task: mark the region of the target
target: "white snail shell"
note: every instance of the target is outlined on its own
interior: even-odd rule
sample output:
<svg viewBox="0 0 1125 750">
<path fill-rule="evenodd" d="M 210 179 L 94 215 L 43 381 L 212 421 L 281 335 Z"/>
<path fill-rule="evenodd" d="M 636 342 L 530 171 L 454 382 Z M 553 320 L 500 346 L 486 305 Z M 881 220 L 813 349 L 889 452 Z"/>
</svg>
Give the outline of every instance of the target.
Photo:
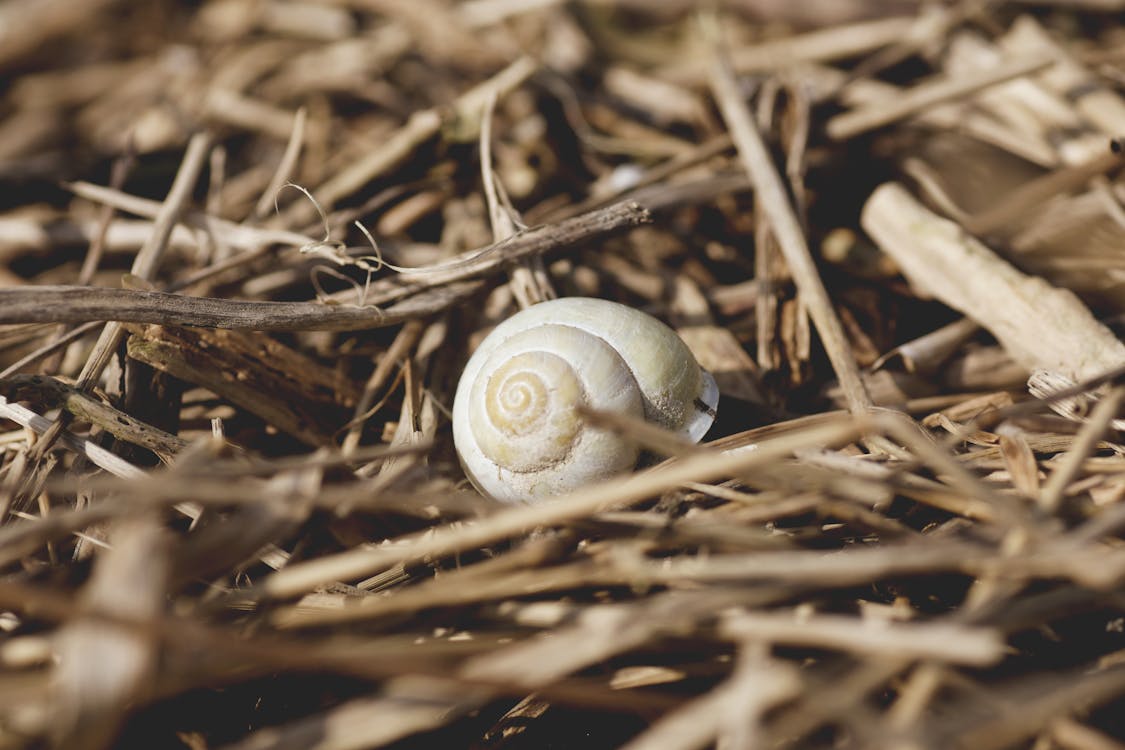
<svg viewBox="0 0 1125 750">
<path fill-rule="evenodd" d="M 454 442 L 467 476 L 480 491 L 502 501 L 534 500 L 566 491 L 635 467 L 640 451 L 633 442 L 606 430 L 591 427 L 578 416 L 575 405 L 640 417 L 680 433 L 697 442 L 713 423 L 719 394 L 714 379 L 700 367 L 687 347 L 672 329 L 647 314 L 617 303 L 589 298 L 565 298 L 536 304 L 501 323 L 479 346 L 462 373 L 453 405 Z"/>
</svg>

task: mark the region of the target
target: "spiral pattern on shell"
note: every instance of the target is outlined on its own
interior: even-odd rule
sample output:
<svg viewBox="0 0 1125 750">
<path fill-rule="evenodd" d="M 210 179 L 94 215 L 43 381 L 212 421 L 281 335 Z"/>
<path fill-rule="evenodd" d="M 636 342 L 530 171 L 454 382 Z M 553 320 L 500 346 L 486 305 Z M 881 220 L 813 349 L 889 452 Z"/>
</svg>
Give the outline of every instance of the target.
<svg viewBox="0 0 1125 750">
<path fill-rule="evenodd" d="M 702 371 L 676 333 L 653 318 L 623 305 L 592 299 L 570 298 L 538 304 L 501 323 L 483 342 L 465 367 L 453 405 L 454 442 L 467 475 L 481 491 L 501 500 L 531 500 L 563 492 L 634 467 L 640 452 L 632 441 L 585 423 L 577 413 L 577 405 L 644 418 L 698 439 L 713 417 L 717 395 L 712 378 Z"/>
<path fill-rule="evenodd" d="M 572 418 L 572 407 L 585 401 L 583 390 L 573 369 L 561 356 L 543 351 L 529 351 L 517 355 L 501 363 L 488 377 L 482 401 L 487 427 L 476 433 L 482 452 L 495 462 L 517 472 L 532 471 L 564 459 L 571 449 L 578 433 L 579 421 Z M 549 438 L 536 440 L 536 436 Z"/>
</svg>

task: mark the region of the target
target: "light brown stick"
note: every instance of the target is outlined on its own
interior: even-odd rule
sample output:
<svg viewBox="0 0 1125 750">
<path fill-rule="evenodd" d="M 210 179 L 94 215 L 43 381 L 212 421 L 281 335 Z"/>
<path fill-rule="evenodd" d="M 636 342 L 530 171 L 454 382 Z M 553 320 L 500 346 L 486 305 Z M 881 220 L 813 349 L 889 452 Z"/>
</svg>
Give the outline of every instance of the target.
<svg viewBox="0 0 1125 750">
<path fill-rule="evenodd" d="M 765 145 L 742 98 L 732 73 L 717 54 L 712 60 L 711 87 L 754 188 L 759 204 L 769 215 L 774 234 L 823 343 L 841 385 L 850 410 L 854 413 L 862 413 L 872 409 L 873 403 L 863 384 L 842 326 L 814 263 L 803 232 Z"/>
<path fill-rule="evenodd" d="M 989 69 L 980 71 L 974 76 L 951 78 L 921 84 L 910 89 L 901 96 L 894 99 L 862 107 L 833 117 L 827 124 L 826 129 L 829 136 L 836 140 L 846 140 L 867 131 L 875 129 L 908 117 L 941 103 L 965 97 L 983 89 L 1037 72 L 1053 64 L 1053 58 L 1040 57 L 1026 60 L 1013 60 Z"/>
</svg>

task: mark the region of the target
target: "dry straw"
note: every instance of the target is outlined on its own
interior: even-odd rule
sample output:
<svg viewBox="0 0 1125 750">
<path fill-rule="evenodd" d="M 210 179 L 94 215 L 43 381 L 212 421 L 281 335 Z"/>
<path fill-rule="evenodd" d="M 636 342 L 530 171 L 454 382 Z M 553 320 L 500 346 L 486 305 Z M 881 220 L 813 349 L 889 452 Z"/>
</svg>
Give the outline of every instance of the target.
<svg viewBox="0 0 1125 750">
<path fill-rule="evenodd" d="M 0 747 L 289 749 L 410 748 L 1115 748 L 1124 737 L 1125 673 L 1120 663 L 1125 555 L 1124 345 L 1125 229 L 1120 155 L 1109 147 L 1125 122 L 1117 0 L 924 4 L 886 1 L 722 2 L 700 17 L 693 2 L 368 0 L 313 3 L 248 0 L 159 4 L 15 0 L 0 12 L 0 540 Z M 551 297 L 583 295 L 626 302 L 671 324 L 722 389 L 717 424 L 701 446 L 639 420 L 585 409 L 583 419 L 636 441 L 646 458 L 636 471 L 533 505 L 500 505 L 470 488 L 453 452 L 448 413 L 460 368 L 487 330 L 519 308 Z"/>
</svg>

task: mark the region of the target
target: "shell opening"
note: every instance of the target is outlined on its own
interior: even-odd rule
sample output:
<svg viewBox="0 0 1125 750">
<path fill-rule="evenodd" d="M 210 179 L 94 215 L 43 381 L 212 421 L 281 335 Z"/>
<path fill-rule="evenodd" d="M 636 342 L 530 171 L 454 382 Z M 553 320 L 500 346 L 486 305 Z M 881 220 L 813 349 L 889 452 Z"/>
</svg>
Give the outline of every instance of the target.
<svg viewBox="0 0 1125 750">
<path fill-rule="evenodd" d="M 714 377 L 707 371 L 701 370 L 702 389 L 699 396 L 692 405 L 692 410 L 682 430 L 692 442 L 699 442 L 706 434 L 712 425 L 716 417 L 720 393 Z"/>
</svg>

